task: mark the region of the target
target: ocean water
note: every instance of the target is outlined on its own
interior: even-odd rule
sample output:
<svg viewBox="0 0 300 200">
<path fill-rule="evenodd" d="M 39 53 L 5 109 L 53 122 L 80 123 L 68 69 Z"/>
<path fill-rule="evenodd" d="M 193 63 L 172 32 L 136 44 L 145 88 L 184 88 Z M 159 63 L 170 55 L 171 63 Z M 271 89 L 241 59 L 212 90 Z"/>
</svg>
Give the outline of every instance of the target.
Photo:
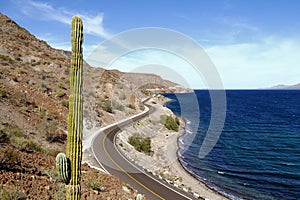
<svg viewBox="0 0 300 200">
<path fill-rule="evenodd" d="M 268 90 L 226 90 L 227 106 L 225 123 L 221 134 L 218 141 L 215 146 L 205 158 L 201 159 L 197 156 L 207 131 L 211 115 L 211 102 L 209 92 L 205 90 L 199 90 L 192 94 L 165 94 L 165 96 L 174 99 L 165 105 L 176 114 L 183 117 L 187 120 L 186 130 L 186 134 L 179 139 L 179 143 L 180 149 L 178 153 L 182 164 L 186 169 L 196 177 L 204 182 L 209 186 L 233 199 L 257 199 L 261 200 L 278 199 L 300 199 L 300 90 L 296 91 Z M 195 107 L 190 105 L 192 99 L 198 101 L 200 116 Z"/>
</svg>

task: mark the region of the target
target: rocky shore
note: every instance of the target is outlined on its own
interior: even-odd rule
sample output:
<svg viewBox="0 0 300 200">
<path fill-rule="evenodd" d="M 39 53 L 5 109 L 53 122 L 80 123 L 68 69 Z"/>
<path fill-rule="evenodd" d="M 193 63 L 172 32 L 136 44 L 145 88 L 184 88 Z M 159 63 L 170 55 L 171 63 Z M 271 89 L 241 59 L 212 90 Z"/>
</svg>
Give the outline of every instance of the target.
<svg viewBox="0 0 300 200">
<path fill-rule="evenodd" d="M 133 160 L 136 164 L 157 175 L 159 178 L 164 179 L 173 184 L 187 191 L 193 192 L 197 196 L 207 199 L 212 199 L 216 200 L 221 199 L 228 199 L 209 188 L 203 183 L 196 179 L 184 169 L 179 161 L 177 152 L 178 148 L 178 138 L 184 134 L 185 134 L 185 125 L 184 120 L 180 119 L 179 131 L 168 130 L 161 121 L 161 116 L 171 116 L 175 117 L 171 110 L 163 106 L 168 100 L 168 99 L 162 96 L 156 96 L 146 103 L 155 108 L 155 111 L 147 117 L 142 120 L 135 123 L 130 126 L 123 129 L 117 136 L 116 141 L 117 146 L 122 153 L 129 159 Z M 129 137 L 135 134 L 139 134 L 151 138 L 151 155 L 146 155 L 145 153 L 137 151 L 133 146 L 128 143 Z"/>
<path fill-rule="evenodd" d="M 180 124 L 178 132 L 169 130 L 161 123 L 161 116 L 167 115 L 170 116 L 174 115 L 172 111 L 163 106 L 169 99 L 162 96 L 156 96 L 146 103 L 155 108 L 155 111 L 146 118 L 140 121 L 135 123 L 131 126 L 126 128 L 119 133 L 116 139 L 116 143 L 121 152 L 127 156 L 128 158 L 133 160 L 140 166 L 155 174 L 160 178 L 168 180 L 171 183 L 177 186 L 194 193 L 205 199 L 212 199 L 216 200 L 221 199 L 228 199 L 209 188 L 203 183 L 196 179 L 184 169 L 179 161 L 177 152 L 178 148 L 178 138 L 184 134 L 185 134 L 185 125 L 184 120 L 180 119 Z M 128 138 L 136 133 L 141 134 L 151 138 L 151 147 L 152 155 L 146 155 L 145 153 L 137 151 L 133 146 L 128 143 Z"/>
</svg>

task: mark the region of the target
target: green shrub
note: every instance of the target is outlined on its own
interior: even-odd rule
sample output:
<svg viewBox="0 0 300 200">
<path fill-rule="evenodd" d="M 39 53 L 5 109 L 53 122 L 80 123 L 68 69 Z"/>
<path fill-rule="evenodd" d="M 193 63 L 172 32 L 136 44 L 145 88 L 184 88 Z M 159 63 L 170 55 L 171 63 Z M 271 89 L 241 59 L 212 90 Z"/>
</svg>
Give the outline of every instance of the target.
<svg viewBox="0 0 300 200">
<path fill-rule="evenodd" d="M 87 172 L 89 173 L 84 174 L 82 178 L 83 182 L 87 185 L 86 186 L 94 190 L 96 190 L 100 192 L 105 190 L 106 189 L 105 184 L 105 176 L 100 174 L 98 174 L 95 178 L 94 174 L 91 173 L 93 172 Z"/>
<path fill-rule="evenodd" d="M 64 91 L 60 90 L 59 90 L 56 92 L 56 96 L 61 98 L 62 97 L 66 95 L 66 93 Z"/>
<path fill-rule="evenodd" d="M 180 120 L 176 115 L 175 120 L 176 123 L 179 127 L 180 123 Z"/>
<path fill-rule="evenodd" d="M 62 99 L 60 102 L 61 105 L 67 108 L 69 108 L 69 101 L 66 99 Z"/>
<path fill-rule="evenodd" d="M 3 98 L 8 98 L 8 93 L 6 89 L 4 88 L 0 88 L 0 97 Z"/>
<path fill-rule="evenodd" d="M 88 182 L 87 185 L 89 187 L 94 190 L 100 191 L 100 192 L 105 190 L 105 186 L 104 188 L 99 181 L 95 180 L 92 180 Z"/>
<path fill-rule="evenodd" d="M 15 168 L 19 163 L 20 162 L 20 158 L 18 152 L 16 150 L 7 148 L 3 148 L 5 149 L 0 149 L 0 169 L 2 168 L 11 169 Z"/>
<path fill-rule="evenodd" d="M 57 154 L 61 152 L 61 151 L 57 149 L 43 148 L 42 151 L 42 153 L 48 155 L 52 156 L 56 156 Z"/>
<path fill-rule="evenodd" d="M 149 96 L 153 94 L 152 92 L 146 89 L 141 89 L 141 92 L 147 96 Z"/>
<path fill-rule="evenodd" d="M 134 134 L 128 138 L 128 143 L 132 145 L 136 150 L 140 152 L 144 152 L 145 154 L 150 155 L 151 151 L 151 141 L 150 137 L 145 137 L 142 135 L 138 133 L 136 133 Z"/>
<path fill-rule="evenodd" d="M 135 105 L 132 104 L 128 104 L 128 108 L 135 110 L 136 109 Z"/>
<path fill-rule="evenodd" d="M 44 106 L 38 106 L 35 110 L 40 117 L 41 118 L 45 118 L 47 114 L 47 112 L 45 108 L 42 107 Z"/>
<path fill-rule="evenodd" d="M 107 101 L 104 103 L 104 107 L 103 107 L 106 112 L 113 113 L 113 110 L 111 102 Z"/>
<path fill-rule="evenodd" d="M 24 140 L 21 144 L 21 150 L 29 152 L 34 151 L 42 152 L 43 149 L 42 149 L 40 145 L 36 143 L 31 140 L 26 140 L 28 139 Z"/>
<path fill-rule="evenodd" d="M 31 112 L 30 111 L 30 110 L 27 106 L 24 106 L 20 107 L 19 111 L 23 113 Z"/>
<path fill-rule="evenodd" d="M 18 128 L 13 128 L 12 131 L 13 135 L 17 137 L 23 137 L 24 135 L 22 131 L 23 130 L 21 130 Z"/>
<path fill-rule="evenodd" d="M 62 89 L 66 89 L 65 85 L 63 84 L 65 83 L 59 82 L 57 85 L 58 87 Z"/>
<path fill-rule="evenodd" d="M 25 69 L 21 68 L 17 68 L 16 70 L 18 74 L 27 74 L 27 71 Z"/>
<path fill-rule="evenodd" d="M 172 116 L 162 115 L 160 117 L 161 119 L 161 123 L 164 124 L 165 127 L 170 130 L 178 131 L 179 129 L 180 121 L 178 117 L 176 116 L 174 119 Z"/>
<path fill-rule="evenodd" d="M 113 99 L 111 103 L 113 108 L 121 111 L 124 111 L 124 106 L 123 105 L 118 103 L 118 102 L 114 100 Z"/>
</svg>

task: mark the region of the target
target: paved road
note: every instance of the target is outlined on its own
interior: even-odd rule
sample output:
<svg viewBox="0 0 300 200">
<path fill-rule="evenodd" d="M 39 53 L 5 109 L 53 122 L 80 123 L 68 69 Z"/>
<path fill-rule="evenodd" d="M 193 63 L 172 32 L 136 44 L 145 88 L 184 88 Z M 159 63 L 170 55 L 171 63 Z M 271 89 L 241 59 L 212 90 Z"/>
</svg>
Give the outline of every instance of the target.
<svg viewBox="0 0 300 200">
<path fill-rule="evenodd" d="M 131 119 L 124 120 L 114 125 L 108 126 L 108 128 L 98 133 L 93 140 L 92 144 L 92 148 L 94 155 L 96 159 L 104 170 L 120 178 L 124 182 L 136 189 L 141 193 L 146 196 L 146 198 L 151 200 L 160 199 L 180 200 L 183 199 L 194 199 L 193 195 L 185 192 L 165 182 L 159 182 L 159 180 L 151 174 L 144 171 L 135 166 L 129 161 L 120 154 L 115 145 L 114 140 L 117 133 L 120 129 L 124 127 L 149 115 L 150 113 L 155 111 L 154 107 L 149 107 L 149 110 L 135 116 Z"/>
</svg>

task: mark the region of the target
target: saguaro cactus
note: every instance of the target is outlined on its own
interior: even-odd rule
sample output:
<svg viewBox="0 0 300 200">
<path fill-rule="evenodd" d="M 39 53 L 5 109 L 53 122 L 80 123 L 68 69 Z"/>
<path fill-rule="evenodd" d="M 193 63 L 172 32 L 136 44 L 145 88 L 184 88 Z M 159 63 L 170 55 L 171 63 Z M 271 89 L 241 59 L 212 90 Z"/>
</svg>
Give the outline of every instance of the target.
<svg viewBox="0 0 300 200">
<path fill-rule="evenodd" d="M 80 199 L 80 179 L 81 171 L 82 149 L 82 112 L 83 108 L 82 95 L 82 69 L 83 63 L 82 56 L 83 28 L 82 20 L 77 16 L 72 17 L 72 30 L 71 34 L 72 48 L 72 55 L 70 77 L 70 90 L 69 105 L 68 126 L 67 149 L 66 153 L 71 165 L 71 175 L 70 180 L 66 188 L 66 200 L 70 199 L 75 200 Z"/>
</svg>

